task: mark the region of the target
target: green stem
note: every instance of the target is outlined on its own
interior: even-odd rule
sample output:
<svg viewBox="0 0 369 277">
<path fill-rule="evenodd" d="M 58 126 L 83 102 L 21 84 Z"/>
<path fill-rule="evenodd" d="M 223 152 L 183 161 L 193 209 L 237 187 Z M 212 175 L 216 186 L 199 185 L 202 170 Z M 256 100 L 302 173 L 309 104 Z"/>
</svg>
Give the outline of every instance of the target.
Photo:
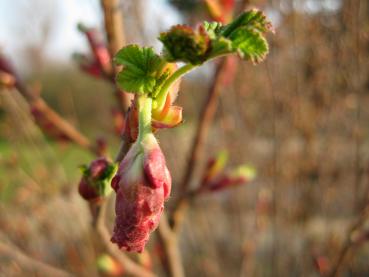
<svg viewBox="0 0 369 277">
<path fill-rule="evenodd" d="M 190 64 L 186 64 L 177 70 L 166 80 L 156 98 L 157 103 L 159 109 L 162 109 L 165 103 L 166 97 L 172 85 L 182 76 L 196 67 L 197 65 Z"/>
<path fill-rule="evenodd" d="M 146 134 L 148 134 L 152 132 L 151 123 L 151 119 L 152 119 L 151 115 L 152 103 L 152 98 L 149 97 L 145 95 L 139 95 L 138 98 L 137 102 L 138 106 L 138 122 L 139 126 L 138 141 L 142 141 L 142 140 Z"/>
<path fill-rule="evenodd" d="M 243 25 L 247 25 L 249 23 L 247 20 L 248 14 L 244 12 L 240 16 L 233 20 L 230 24 L 226 25 L 226 26 L 221 33 L 224 37 L 228 37 L 232 32 Z"/>
</svg>

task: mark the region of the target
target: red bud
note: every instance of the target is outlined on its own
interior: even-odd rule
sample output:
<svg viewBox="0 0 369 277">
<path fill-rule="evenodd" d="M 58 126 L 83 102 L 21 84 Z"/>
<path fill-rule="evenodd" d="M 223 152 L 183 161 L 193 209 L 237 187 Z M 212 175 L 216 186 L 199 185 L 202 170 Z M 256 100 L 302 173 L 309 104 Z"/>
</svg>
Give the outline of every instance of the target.
<svg viewBox="0 0 369 277">
<path fill-rule="evenodd" d="M 88 201 L 92 201 L 97 200 L 104 196 L 107 192 L 109 188 L 109 184 L 112 176 L 115 170 L 114 171 L 115 166 L 110 163 L 106 158 L 102 157 L 92 161 L 88 167 L 84 167 L 83 171 L 83 175 L 80 181 L 78 190 L 81 197 Z"/>
</svg>

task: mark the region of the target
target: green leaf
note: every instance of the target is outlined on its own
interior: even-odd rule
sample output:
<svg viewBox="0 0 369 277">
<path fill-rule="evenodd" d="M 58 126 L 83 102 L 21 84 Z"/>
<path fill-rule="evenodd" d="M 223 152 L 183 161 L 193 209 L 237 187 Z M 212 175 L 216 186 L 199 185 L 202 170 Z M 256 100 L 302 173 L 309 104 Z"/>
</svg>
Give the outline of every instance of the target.
<svg viewBox="0 0 369 277">
<path fill-rule="evenodd" d="M 258 63 L 264 60 L 269 50 L 268 44 L 266 40 L 261 33 L 251 29 L 245 28 L 240 28 L 233 32 L 230 37 L 232 41 L 232 45 L 237 51 L 241 58 L 250 60 L 254 63 Z"/>
<path fill-rule="evenodd" d="M 160 56 L 156 54 L 152 48 L 140 47 L 136 45 L 130 45 L 121 49 L 115 56 L 115 63 L 124 66 L 122 71 L 118 73 L 116 79 L 118 86 L 127 92 L 142 94 L 151 93 L 155 87 L 157 80 L 157 73 L 162 67 L 165 62 Z"/>
<path fill-rule="evenodd" d="M 225 26 L 215 23 L 204 22 L 204 27 L 211 38 L 212 48 L 211 53 L 208 57 L 212 58 L 226 54 L 234 53 L 238 53 L 242 59 L 250 60 L 254 63 L 262 62 L 269 50 L 268 44 L 263 34 L 268 31 L 272 31 L 272 25 L 266 18 L 263 12 L 253 9 L 254 10 L 247 11 L 243 13 L 231 23 Z"/>
<path fill-rule="evenodd" d="M 232 32 L 238 29 L 239 28 L 246 27 L 262 33 L 268 32 L 269 31 L 273 31 L 271 22 L 268 21 L 264 13 L 263 12 L 256 9 L 252 9 L 252 10 L 244 12 L 233 21 L 229 24 L 224 27 L 221 33 L 223 36 L 228 37 L 232 34 Z"/>
</svg>

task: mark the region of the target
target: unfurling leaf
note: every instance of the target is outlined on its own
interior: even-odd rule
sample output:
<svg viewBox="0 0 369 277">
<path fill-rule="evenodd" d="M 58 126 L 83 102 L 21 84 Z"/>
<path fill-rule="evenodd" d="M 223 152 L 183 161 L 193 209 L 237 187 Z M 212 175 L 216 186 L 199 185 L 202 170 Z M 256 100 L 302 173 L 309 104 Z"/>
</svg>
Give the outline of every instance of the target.
<svg viewBox="0 0 369 277">
<path fill-rule="evenodd" d="M 236 49 L 241 58 L 245 59 L 250 60 L 255 63 L 259 63 L 259 62 L 263 61 L 269 50 L 268 43 L 264 37 L 261 33 L 251 29 L 245 28 L 241 28 L 236 30 L 229 36 L 232 41 L 232 45 L 234 49 Z"/>
<path fill-rule="evenodd" d="M 263 12 L 253 9 L 242 14 L 232 22 L 222 28 L 220 34 L 230 40 L 232 44 L 233 51 L 237 51 L 241 58 L 250 60 L 255 63 L 263 61 L 269 50 L 268 44 L 263 34 L 269 31 L 273 31 L 271 23 L 266 18 Z"/>
<path fill-rule="evenodd" d="M 206 32 L 207 32 L 210 38 L 213 39 L 217 38 L 220 34 L 222 30 L 223 25 L 221 23 L 217 22 L 210 22 L 204 21 L 203 24 L 204 27 Z"/>
<path fill-rule="evenodd" d="M 130 45 L 125 47 L 118 52 L 115 57 L 115 63 L 124 66 L 123 70 L 119 72 L 116 78 L 117 83 L 124 91 L 133 93 L 144 94 L 152 93 L 161 77 L 156 75 L 166 63 L 160 56 L 156 54 L 152 48 L 140 47 L 136 45 Z"/>
<path fill-rule="evenodd" d="M 253 10 L 246 11 L 239 16 L 233 21 L 230 24 L 226 25 L 222 31 L 222 35 L 226 37 L 229 37 L 232 32 L 240 28 L 246 28 L 253 29 L 262 33 L 268 32 L 269 31 L 273 31 L 272 24 L 267 19 L 264 13 L 263 12 L 256 9 L 251 9 Z"/>
</svg>

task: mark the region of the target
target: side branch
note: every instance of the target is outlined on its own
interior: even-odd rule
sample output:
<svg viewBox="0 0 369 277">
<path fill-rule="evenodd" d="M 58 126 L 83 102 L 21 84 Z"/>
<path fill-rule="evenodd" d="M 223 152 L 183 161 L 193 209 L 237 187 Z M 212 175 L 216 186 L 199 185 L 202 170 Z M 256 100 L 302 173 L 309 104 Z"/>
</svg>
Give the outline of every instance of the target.
<svg viewBox="0 0 369 277">
<path fill-rule="evenodd" d="M 94 153 L 97 153 L 87 138 L 77 130 L 74 126 L 69 123 L 58 114 L 51 108 L 47 104 L 43 99 L 28 89 L 21 79 L 19 77 L 17 73 L 14 69 L 11 63 L 7 60 L 5 56 L 0 53 L 0 71 L 4 79 L 4 76 L 11 79 L 8 83 L 9 83 L 8 87 L 17 89 L 19 92 L 26 100 L 31 107 L 32 108 L 47 121 L 48 125 L 52 125 L 57 131 L 65 137 L 84 148 L 89 150 Z"/>
<path fill-rule="evenodd" d="M 95 154 L 97 153 L 98 149 L 95 149 L 88 139 L 81 133 L 72 125 L 51 108 L 42 98 L 34 95 L 22 86 L 17 87 L 18 90 L 13 90 L 13 92 L 17 91 L 24 97 L 31 108 L 37 110 L 37 113 L 41 114 L 43 118 L 49 122 L 58 132 L 71 141 Z"/>
<path fill-rule="evenodd" d="M 83 148 L 90 150 L 94 154 L 96 153 L 91 144 L 89 140 L 82 134 L 72 125 L 65 120 L 51 108 L 47 104 L 42 98 L 37 98 L 30 103 L 31 106 L 38 109 L 44 115 L 58 130 L 72 141 L 79 145 Z"/>
<path fill-rule="evenodd" d="M 178 238 L 177 234 L 171 229 L 169 223 L 166 213 L 163 213 L 160 220 L 160 223 L 156 232 L 158 237 L 159 243 L 163 249 L 164 255 L 162 262 L 164 268 L 168 276 L 179 277 L 184 277 L 185 275 L 180 252 L 178 246 Z"/>
<path fill-rule="evenodd" d="M 108 44 L 109 51 L 111 57 L 114 57 L 117 52 L 125 45 L 125 41 L 123 20 L 123 16 L 119 4 L 120 0 L 101 0 L 101 5 L 103 10 L 105 27 Z M 116 88 L 116 96 L 120 107 L 122 112 L 125 113 L 130 104 L 131 99 L 130 95 Z M 120 68 L 114 67 L 114 76 L 119 70 Z"/>
</svg>

